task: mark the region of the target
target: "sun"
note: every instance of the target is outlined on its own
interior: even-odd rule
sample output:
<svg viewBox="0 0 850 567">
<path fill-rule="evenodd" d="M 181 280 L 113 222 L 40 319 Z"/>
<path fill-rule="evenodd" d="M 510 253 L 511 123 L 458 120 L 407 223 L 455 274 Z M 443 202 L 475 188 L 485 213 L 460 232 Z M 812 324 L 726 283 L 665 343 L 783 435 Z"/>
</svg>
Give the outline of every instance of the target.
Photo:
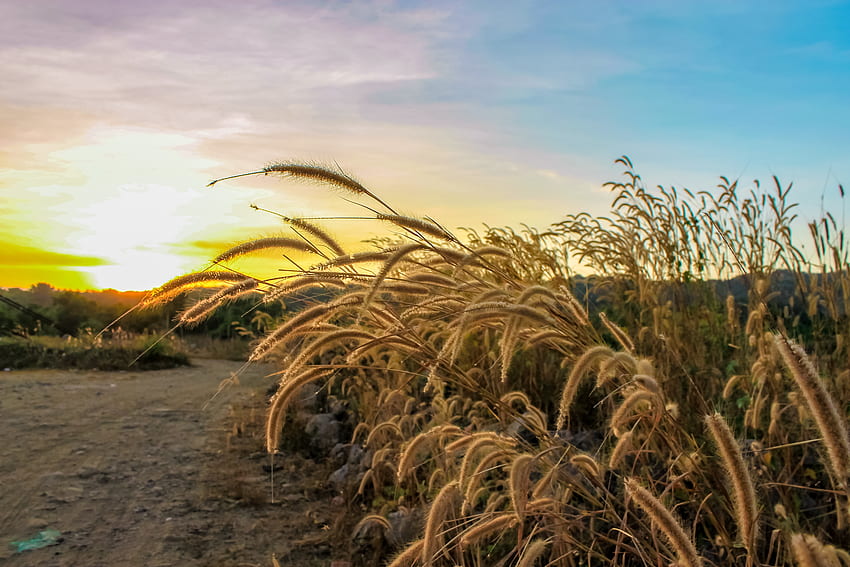
<svg viewBox="0 0 850 567">
<path fill-rule="evenodd" d="M 13 221 L 30 235 L 33 249 L 67 258 L 67 262 L 48 265 L 31 261 L 29 255 L 21 255 L 11 264 L 17 274 L 0 284 L 26 286 L 43 280 L 57 287 L 140 290 L 152 288 L 180 274 L 205 268 L 214 254 L 209 243 L 220 243 L 223 249 L 239 234 L 244 236 L 271 230 L 277 221 L 250 209 L 250 202 L 272 195 L 270 190 L 240 187 L 210 189 L 206 187 L 211 177 L 204 173 L 217 163 L 201 156 L 202 140 L 189 135 L 102 126 L 90 130 L 85 140 L 51 153 L 49 159 L 62 164 L 68 175 L 46 186 L 24 186 L 25 178 L 15 196 Z M 286 195 L 275 191 L 277 200 Z"/>
</svg>

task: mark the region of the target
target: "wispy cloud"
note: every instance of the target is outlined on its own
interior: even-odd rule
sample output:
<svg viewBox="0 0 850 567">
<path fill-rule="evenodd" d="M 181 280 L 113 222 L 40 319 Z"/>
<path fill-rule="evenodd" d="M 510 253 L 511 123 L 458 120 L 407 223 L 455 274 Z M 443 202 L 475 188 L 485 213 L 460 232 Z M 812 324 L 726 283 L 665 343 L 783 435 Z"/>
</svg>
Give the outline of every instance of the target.
<svg viewBox="0 0 850 567">
<path fill-rule="evenodd" d="M 158 128 L 172 120 L 177 128 L 206 125 L 221 107 L 243 106 L 263 113 L 275 106 L 344 96 L 373 85 L 424 79 L 431 76 L 425 40 L 409 19 L 368 21 L 342 6 L 316 9 L 311 3 L 278 5 L 269 2 L 169 3 L 147 2 L 143 17 L 137 18 L 138 8 L 120 2 L 58 3 L 50 9 L 42 2 L 5 7 L 4 21 L 26 20 L 29 25 L 21 29 L 7 24 L 0 62 L 9 83 L 27 86 L 4 96 L 7 102 L 53 105 L 57 103 L 142 122 L 154 122 Z M 168 116 L 150 115 L 151 104 L 167 110 Z"/>
<path fill-rule="evenodd" d="M 44 250 L 36 246 L 21 245 L 17 240 L 9 237 L 0 237 L 0 267 L 7 269 L 21 267 L 86 267 L 110 265 L 109 261 L 96 257 L 62 253 Z"/>
<path fill-rule="evenodd" d="M 850 44 L 838 25 L 847 9 L 829 2 L 776 2 L 769 11 L 732 1 L 698 4 L 658 0 L 637 3 L 467 2 L 277 2 L 270 0 L 164 2 L 42 0 L 0 3 L 0 71 L 8 88 L 0 89 L 0 130 L 4 131 L 0 183 L 10 222 L 31 241 L 66 254 L 104 258 L 115 265 L 88 267 L 95 278 L 115 277 L 122 262 L 149 263 L 165 272 L 199 264 L 204 248 L 179 243 L 216 242 L 278 229 L 275 219 L 249 210 L 251 202 L 295 216 L 351 213 L 351 206 L 317 187 L 259 177 L 240 179 L 204 191 L 209 179 L 255 168 L 271 160 L 292 159 L 338 162 L 396 205 L 414 214 L 430 214 L 449 226 L 529 222 L 542 226 L 578 209 L 602 212 L 609 198 L 599 184 L 618 173 L 608 165 L 621 153 L 630 153 L 646 177 L 661 183 L 712 183 L 716 174 L 791 172 L 798 181 L 850 175 L 845 129 L 850 119 L 844 99 L 850 80 L 842 71 Z"/>
</svg>

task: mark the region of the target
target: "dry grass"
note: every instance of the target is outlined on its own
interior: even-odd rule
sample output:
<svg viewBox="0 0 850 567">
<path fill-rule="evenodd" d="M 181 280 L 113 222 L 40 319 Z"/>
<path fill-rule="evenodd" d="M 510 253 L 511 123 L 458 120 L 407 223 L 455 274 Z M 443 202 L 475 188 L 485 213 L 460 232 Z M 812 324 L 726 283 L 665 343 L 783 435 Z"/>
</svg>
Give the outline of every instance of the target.
<svg viewBox="0 0 850 567">
<path fill-rule="evenodd" d="M 769 565 L 818 564 L 821 556 L 845 557 L 848 477 L 847 409 L 850 404 L 850 269 L 843 231 L 830 216 L 808 226 L 816 245 L 815 257 L 804 257 L 791 234 L 795 219 L 788 189 L 776 180 L 770 190 L 757 184 L 747 191 L 725 178 L 716 192 L 645 188 L 625 157 L 625 181 L 608 184 L 614 195 L 611 213 L 603 218 L 574 214 L 545 231 L 496 228 L 458 238 L 430 219 L 399 215 L 375 194 L 342 172 L 313 165 L 278 164 L 252 174 L 276 173 L 326 184 L 367 200 L 376 225 L 391 225 L 400 237 L 374 241 L 377 249 L 346 253 L 318 226 L 283 218 L 311 250 L 333 250 L 307 271 L 287 266 L 293 276 L 256 283 L 256 291 L 271 302 L 302 286 L 323 285 L 339 289 L 334 300 L 313 305 L 281 322 L 254 346 L 251 360 L 275 359 L 281 364 L 280 384 L 266 414 L 266 449 L 277 451 L 286 404 L 299 386 L 315 380 L 348 403 L 356 442 L 364 443 L 373 458 L 350 507 L 391 532 L 389 515 L 416 508 L 426 514 L 419 539 L 402 545 L 391 565 L 635 565 L 678 564 Z M 242 282 L 218 271 L 174 280 L 151 295 L 152 302 L 187 286 Z M 233 249 L 242 254 L 286 241 L 257 240 Z M 202 312 L 230 296 L 226 290 L 196 307 Z M 567 258 L 594 274 L 577 276 Z M 229 251 L 217 259 L 226 267 Z"/>
</svg>

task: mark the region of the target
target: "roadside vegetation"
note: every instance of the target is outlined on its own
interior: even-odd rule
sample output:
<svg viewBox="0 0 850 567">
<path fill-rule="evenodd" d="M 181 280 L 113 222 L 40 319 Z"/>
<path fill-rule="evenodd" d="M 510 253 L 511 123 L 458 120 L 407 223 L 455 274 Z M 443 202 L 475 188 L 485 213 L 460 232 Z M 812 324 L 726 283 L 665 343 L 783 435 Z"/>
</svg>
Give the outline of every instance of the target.
<svg viewBox="0 0 850 567">
<path fill-rule="evenodd" d="M 188 356 L 175 341 L 159 341 L 155 335 L 141 336 L 116 336 L 105 340 L 94 336 L 74 337 L 51 337 L 47 336 L 7 337 L 0 338 L 0 370 L 17 370 L 27 368 L 40 368 L 94 370 L 126 370 L 132 367 L 141 370 L 155 370 L 190 364 Z"/>
<path fill-rule="evenodd" d="M 252 301 L 235 302 L 220 310 L 194 329 L 172 328 L 172 320 L 185 306 L 197 300 L 198 292 L 181 294 L 153 308 L 141 310 L 135 307 L 145 296 L 145 292 L 85 291 L 58 290 L 43 282 L 28 289 L 0 289 L 0 369 L 45 368 L 62 368 L 120 370 L 132 367 L 139 369 L 158 369 L 188 364 L 188 356 L 245 360 L 250 350 L 250 341 L 265 330 L 265 326 L 283 314 L 284 307 L 280 304 L 264 310 L 256 310 Z"/>
<path fill-rule="evenodd" d="M 573 213 L 545 230 L 498 228 L 455 234 L 431 218 L 402 215 L 356 180 L 337 169 L 298 163 L 275 164 L 247 174 L 272 174 L 321 184 L 350 194 L 370 218 L 393 234 L 357 251 L 343 248 L 327 229 L 310 220 L 281 216 L 281 236 L 251 240 L 220 254 L 213 269 L 176 278 L 148 294 L 142 305 L 157 306 L 190 289 L 202 295 L 176 315 L 182 328 L 196 327 L 240 297 L 265 311 L 301 289 L 325 290 L 301 310 L 278 318 L 255 335 L 248 360 L 277 360 L 281 370 L 265 416 L 265 445 L 270 454 L 282 448 L 298 394 L 309 387 L 345 410 L 347 451 L 361 454 L 343 488 L 346 535 L 369 550 L 353 560 L 385 561 L 393 565 L 747 565 L 849 565 L 850 518 L 848 412 L 850 405 L 850 276 L 844 228 L 830 212 L 808 224 L 808 234 L 798 234 L 791 189 L 777 179 L 744 187 L 725 177 L 714 191 L 646 187 L 624 156 L 622 181 L 607 184 L 614 201 L 605 218 Z M 310 260 L 280 264 L 288 275 L 262 280 L 231 268 L 234 258 L 273 249 Z"/>
</svg>

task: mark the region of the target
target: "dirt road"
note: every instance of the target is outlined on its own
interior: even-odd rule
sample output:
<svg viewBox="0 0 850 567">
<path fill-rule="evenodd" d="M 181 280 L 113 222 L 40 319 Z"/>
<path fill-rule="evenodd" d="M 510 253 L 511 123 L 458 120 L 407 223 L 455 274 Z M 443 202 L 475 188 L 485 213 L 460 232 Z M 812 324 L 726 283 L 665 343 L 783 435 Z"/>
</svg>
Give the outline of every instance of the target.
<svg viewBox="0 0 850 567">
<path fill-rule="evenodd" d="M 233 456 L 225 450 L 240 427 L 228 418 L 233 403 L 261 408 L 259 394 L 268 387 L 268 367 L 252 366 L 240 379 L 240 383 L 213 397 L 221 381 L 241 366 L 237 362 L 198 359 L 191 368 L 146 372 L 0 371 L 0 518 L 0 564 L 11 566 L 201 566 L 271 565 L 274 552 L 281 564 L 329 565 L 331 550 L 322 541 L 330 499 L 311 475 L 309 462 L 289 462 L 277 474 L 286 477 L 275 505 L 267 495 L 268 459 L 261 454 Z M 56 545 L 17 553 L 11 542 L 30 539 L 50 529 L 62 533 Z"/>
</svg>

